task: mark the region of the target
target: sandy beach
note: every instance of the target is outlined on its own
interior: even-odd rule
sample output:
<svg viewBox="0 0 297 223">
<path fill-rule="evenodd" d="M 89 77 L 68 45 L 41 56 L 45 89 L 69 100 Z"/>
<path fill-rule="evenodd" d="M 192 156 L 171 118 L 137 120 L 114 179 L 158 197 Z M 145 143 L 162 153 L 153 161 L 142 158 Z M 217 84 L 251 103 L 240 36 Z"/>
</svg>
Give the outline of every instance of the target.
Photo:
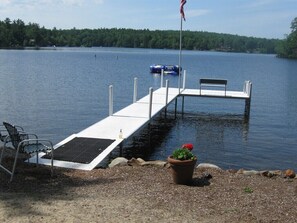
<svg viewBox="0 0 297 223">
<path fill-rule="evenodd" d="M 175 185 L 172 180 L 169 168 L 152 166 L 120 166 L 104 169 L 95 169 L 91 171 L 84 171 L 55 168 L 55 176 L 50 178 L 50 169 L 44 166 L 34 167 L 36 165 L 19 163 L 17 167 L 18 171 L 13 182 L 9 183 L 9 176 L 0 170 L 0 222 L 7 222 L 297 222 L 297 214 L 295 208 L 297 204 L 297 179 L 285 179 L 281 176 L 266 177 L 259 175 L 246 175 L 237 173 L 233 170 L 220 170 L 205 168 L 195 169 L 192 185 Z M 8 158 L 6 162 L 12 162 Z"/>
</svg>

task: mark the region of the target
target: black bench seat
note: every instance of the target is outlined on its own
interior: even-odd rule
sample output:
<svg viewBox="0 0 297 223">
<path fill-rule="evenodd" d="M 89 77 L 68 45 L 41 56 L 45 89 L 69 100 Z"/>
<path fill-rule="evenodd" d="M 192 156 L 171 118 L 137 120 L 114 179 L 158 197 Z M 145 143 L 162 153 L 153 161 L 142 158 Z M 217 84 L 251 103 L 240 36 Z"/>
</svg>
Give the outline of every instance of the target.
<svg viewBox="0 0 297 223">
<path fill-rule="evenodd" d="M 227 80 L 223 79 L 215 79 L 203 78 L 201 79 L 200 80 L 200 95 L 201 93 L 201 89 L 203 86 L 214 87 L 224 87 L 225 92 L 225 96 L 226 96 L 226 92 Z"/>
</svg>

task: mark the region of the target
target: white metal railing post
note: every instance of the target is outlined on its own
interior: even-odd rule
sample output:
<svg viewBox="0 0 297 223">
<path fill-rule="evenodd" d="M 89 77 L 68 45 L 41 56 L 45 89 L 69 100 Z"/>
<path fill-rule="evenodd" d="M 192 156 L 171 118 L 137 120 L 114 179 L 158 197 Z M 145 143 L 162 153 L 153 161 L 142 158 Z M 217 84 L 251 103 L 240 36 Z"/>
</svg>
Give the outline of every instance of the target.
<svg viewBox="0 0 297 223">
<path fill-rule="evenodd" d="M 133 102 L 134 104 L 137 100 L 137 95 L 138 85 L 138 81 L 136 80 L 138 80 L 135 76 L 134 81 L 134 91 L 133 98 Z"/>
<path fill-rule="evenodd" d="M 251 81 L 248 81 L 248 94 L 250 98 L 251 96 L 252 89 L 252 85 Z"/>
<path fill-rule="evenodd" d="M 149 119 L 151 119 L 152 113 L 152 107 L 153 93 L 153 89 L 151 86 L 149 89 Z"/>
<path fill-rule="evenodd" d="M 248 95 L 250 95 L 251 87 L 251 81 L 245 81 L 244 88 L 243 87 L 243 92 L 247 94 Z"/>
<path fill-rule="evenodd" d="M 186 70 L 184 70 L 183 83 L 183 91 L 185 89 L 186 75 Z"/>
<path fill-rule="evenodd" d="M 165 103 L 166 107 L 168 103 L 168 99 L 169 85 L 169 80 L 166 80 L 166 96 Z"/>
<path fill-rule="evenodd" d="M 162 89 L 163 85 L 164 73 L 164 69 L 162 69 L 161 72 L 161 86 L 160 86 Z"/>
<path fill-rule="evenodd" d="M 249 93 L 247 92 L 248 90 L 248 81 L 245 81 L 243 91 L 245 93 Z"/>
<path fill-rule="evenodd" d="M 109 116 L 112 116 L 113 114 L 113 85 L 110 85 L 109 88 Z"/>
</svg>

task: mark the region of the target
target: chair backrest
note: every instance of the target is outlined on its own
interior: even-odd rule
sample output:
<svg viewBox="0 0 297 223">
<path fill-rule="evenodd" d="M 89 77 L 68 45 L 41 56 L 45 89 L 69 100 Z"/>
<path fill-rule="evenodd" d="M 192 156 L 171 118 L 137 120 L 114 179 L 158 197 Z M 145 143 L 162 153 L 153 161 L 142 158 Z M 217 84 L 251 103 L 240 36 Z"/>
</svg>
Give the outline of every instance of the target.
<svg viewBox="0 0 297 223">
<path fill-rule="evenodd" d="M 23 140 L 19 132 L 16 127 L 10 124 L 11 123 L 3 122 L 3 124 L 5 127 L 9 135 L 11 143 L 16 150 L 18 146 L 21 141 Z"/>
</svg>

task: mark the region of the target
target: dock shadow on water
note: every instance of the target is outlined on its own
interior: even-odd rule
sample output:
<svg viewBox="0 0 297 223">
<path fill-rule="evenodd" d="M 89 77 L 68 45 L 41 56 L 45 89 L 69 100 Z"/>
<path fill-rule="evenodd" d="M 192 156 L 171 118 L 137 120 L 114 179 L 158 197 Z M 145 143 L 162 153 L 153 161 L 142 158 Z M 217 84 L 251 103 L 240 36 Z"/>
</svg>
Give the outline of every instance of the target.
<svg viewBox="0 0 297 223">
<path fill-rule="evenodd" d="M 249 122 L 245 120 L 243 115 L 233 114 L 222 114 L 196 113 L 179 113 L 175 116 L 174 111 L 168 111 L 166 117 L 164 112 L 155 118 L 147 125 L 134 134 L 134 136 L 126 140 L 122 149 L 116 149 L 105 161 L 103 167 L 108 164 L 111 160 L 119 156 L 129 159 L 133 158 L 141 158 L 145 160 L 166 160 L 173 150 L 185 143 L 194 143 L 194 154 L 198 156 L 199 162 L 207 162 L 221 165 L 223 167 L 229 168 L 237 165 L 236 162 L 241 163 L 240 157 L 244 151 L 241 145 L 246 143 L 248 139 L 249 126 Z"/>
<path fill-rule="evenodd" d="M 176 118 L 171 114 L 169 114 L 165 117 L 164 112 L 155 118 L 151 120 L 151 122 L 141 129 L 137 131 L 134 135 L 126 140 L 123 146 L 122 151 L 118 150 L 111 154 L 110 159 L 120 155 L 128 159 L 135 158 L 141 158 L 145 160 L 149 160 L 152 154 L 154 154 L 155 150 L 161 146 L 164 141 L 168 136 L 176 124 Z"/>
</svg>

